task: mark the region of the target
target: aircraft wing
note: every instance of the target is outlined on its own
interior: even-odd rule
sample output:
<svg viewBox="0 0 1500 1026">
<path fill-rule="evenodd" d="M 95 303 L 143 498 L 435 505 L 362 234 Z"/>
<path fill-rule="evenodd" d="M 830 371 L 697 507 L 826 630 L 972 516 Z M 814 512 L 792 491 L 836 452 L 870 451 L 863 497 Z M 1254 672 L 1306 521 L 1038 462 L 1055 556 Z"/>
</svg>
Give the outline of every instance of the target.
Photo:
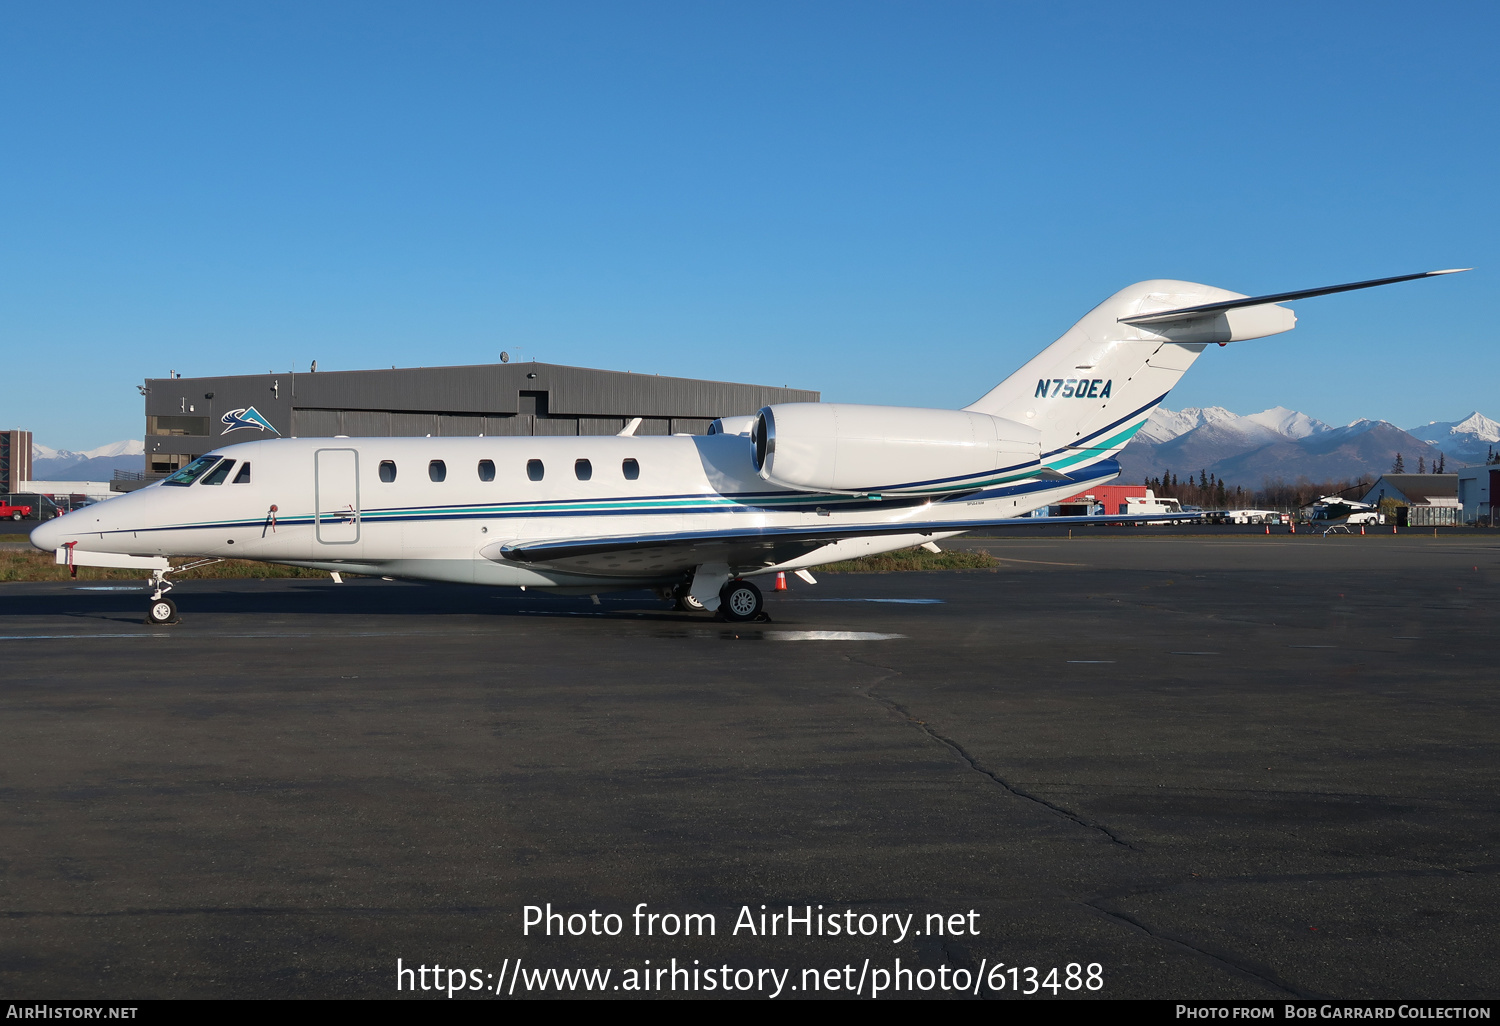
<svg viewBox="0 0 1500 1026">
<path fill-rule="evenodd" d="M 980 529 L 1035 527 L 1045 524 L 1111 524 L 1202 519 L 1202 513 L 1120 515 L 909 522 L 880 525 L 861 524 L 774 528 L 747 528 L 702 532 L 632 535 L 506 543 L 486 547 L 481 554 L 492 560 L 536 565 L 583 574 L 626 577 L 667 576 L 707 563 L 726 563 L 734 572 L 743 573 L 787 562 L 829 544 L 848 539 L 903 535 L 922 537 Z"/>
</svg>

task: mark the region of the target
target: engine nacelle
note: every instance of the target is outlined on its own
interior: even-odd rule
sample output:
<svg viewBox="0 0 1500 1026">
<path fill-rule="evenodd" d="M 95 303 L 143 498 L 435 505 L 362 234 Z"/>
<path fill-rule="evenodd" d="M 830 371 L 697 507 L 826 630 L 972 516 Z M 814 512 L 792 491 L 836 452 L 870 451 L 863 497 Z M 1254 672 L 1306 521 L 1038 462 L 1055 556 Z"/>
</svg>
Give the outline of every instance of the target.
<svg viewBox="0 0 1500 1026">
<path fill-rule="evenodd" d="M 764 407 L 758 414 L 752 436 L 755 466 L 762 480 L 794 488 L 849 494 L 949 494 L 1036 476 L 1040 473 L 1040 431 L 1025 425 L 988 415 L 963 411 L 847 404 L 795 403 Z"/>
</svg>

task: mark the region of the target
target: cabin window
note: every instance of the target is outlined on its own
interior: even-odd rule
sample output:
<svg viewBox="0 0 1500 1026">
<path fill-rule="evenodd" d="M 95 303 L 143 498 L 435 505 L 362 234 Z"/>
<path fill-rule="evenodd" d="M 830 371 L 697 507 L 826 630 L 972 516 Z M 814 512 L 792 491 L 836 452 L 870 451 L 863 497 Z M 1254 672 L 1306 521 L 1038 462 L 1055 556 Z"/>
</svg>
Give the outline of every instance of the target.
<svg viewBox="0 0 1500 1026">
<path fill-rule="evenodd" d="M 640 469 L 638 461 L 633 458 L 628 458 L 622 461 L 622 471 L 626 480 L 637 480 L 640 475 Z"/>
<path fill-rule="evenodd" d="M 532 481 L 541 481 L 544 476 L 544 466 L 542 461 L 537 459 L 532 459 L 527 461 L 527 476 Z"/>
<path fill-rule="evenodd" d="M 237 484 L 250 483 L 251 477 L 251 463 L 247 461 L 242 463 L 239 471 L 234 478 L 232 483 Z"/>
<path fill-rule="evenodd" d="M 201 480 L 201 484 L 207 486 L 211 485 L 216 486 L 222 484 L 235 464 L 235 460 L 224 460 Z"/>
<path fill-rule="evenodd" d="M 591 462 L 587 459 L 579 459 L 575 461 L 575 475 L 579 481 L 587 481 L 591 479 L 592 473 Z"/>
<path fill-rule="evenodd" d="M 487 459 L 479 461 L 478 466 L 478 476 L 481 481 L 486 482 L 492 482 L 495 478 L 495 466 L 493 461 Z"/>
<path fill-rule="evenodd" d="M 214 466 L 222 458 L 217 456 L 200 457 L 165 480 L 164 484 L 184 487 L 192 485 L 195 481 Z"/>
<path fill-rule="evenodd" d="M 386 483 L 391 483 L 396 480 L 397 472 L 396 462 L 389 460 L 380 461 L 378 472 L 380 481 Z"/>
<path fill-rule="evenodd" d="M 432 482 L 443 482 L 446 477 L 446 467 L 444 461 L 440 460 L 432 460 L 429 464 L 429 477 Z"/>
</svg>

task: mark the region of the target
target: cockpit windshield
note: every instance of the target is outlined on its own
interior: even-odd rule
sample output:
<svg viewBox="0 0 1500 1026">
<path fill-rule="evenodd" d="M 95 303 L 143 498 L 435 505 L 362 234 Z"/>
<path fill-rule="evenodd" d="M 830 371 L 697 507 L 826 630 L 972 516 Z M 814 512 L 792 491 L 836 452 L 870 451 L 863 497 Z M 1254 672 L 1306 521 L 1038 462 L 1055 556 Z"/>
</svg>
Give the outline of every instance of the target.
<svg viewBox="0 0 1500 1026">
<path fill-rule="evenodd" d="M 208 455 L 197 459 L 164 481 L 165 485 L 186 487 L 191 485 L 223 458 L 215 455 Z"/>
<path fill-rule="evenodd" d="M 225 459 L 209 473 L 201 479 L 201 485 L 221 485 L 226 479 L 235 462 L 231 459 Z"/>
</svg>

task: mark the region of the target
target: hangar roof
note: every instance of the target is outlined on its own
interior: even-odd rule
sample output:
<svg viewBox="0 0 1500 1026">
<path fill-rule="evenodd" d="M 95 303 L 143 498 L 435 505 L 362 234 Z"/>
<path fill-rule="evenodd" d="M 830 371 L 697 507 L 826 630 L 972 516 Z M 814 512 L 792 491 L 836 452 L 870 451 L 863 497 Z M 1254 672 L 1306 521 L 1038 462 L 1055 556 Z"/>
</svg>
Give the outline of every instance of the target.
<svg viewBox="0 0 1500 1026">
<path fill-rule="evenodd" d="M 247 386 L 274 406 L 283 401 L 298 409 L 373 410 L 467 414 L 514 414 L 520 411 L 521 391 L 547 391 L 549 413 L 561 415 L 702 418 L 751 414 L 767 403 L 819 401 L 819 393 L 814 391 L 535 363 L 509 363 L 464 366 L 405 368 L 158 379 L 147 379 L 146 415 L 170 415 L 183 412 L 181 400 L 197 405 L 206 392 L 241 393 Z"/>
<path fill-rule="evenodd" d="M 1457 498 L 1457 474 L 1386 474 L 1377 480 L 1366 493 L 1363 501 L 1373 503 L 1384 497 L 1404 499 L 1408 503 L 1435 505 L 1453 505 Z"/>
</svg>

